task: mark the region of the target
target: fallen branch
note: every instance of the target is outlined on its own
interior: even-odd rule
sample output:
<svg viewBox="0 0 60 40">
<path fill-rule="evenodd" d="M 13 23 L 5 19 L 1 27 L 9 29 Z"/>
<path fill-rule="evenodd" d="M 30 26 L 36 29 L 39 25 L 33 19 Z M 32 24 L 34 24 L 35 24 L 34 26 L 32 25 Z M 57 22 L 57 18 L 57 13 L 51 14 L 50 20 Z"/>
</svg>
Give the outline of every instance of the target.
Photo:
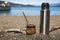
<svg viewBox="0 0 60 40">
<path fill-rule="evenodd" d="M 50 32 L 60 29 L 60 27 L 56 28 L 53 27 L 49 32 Z"/>
</svg>

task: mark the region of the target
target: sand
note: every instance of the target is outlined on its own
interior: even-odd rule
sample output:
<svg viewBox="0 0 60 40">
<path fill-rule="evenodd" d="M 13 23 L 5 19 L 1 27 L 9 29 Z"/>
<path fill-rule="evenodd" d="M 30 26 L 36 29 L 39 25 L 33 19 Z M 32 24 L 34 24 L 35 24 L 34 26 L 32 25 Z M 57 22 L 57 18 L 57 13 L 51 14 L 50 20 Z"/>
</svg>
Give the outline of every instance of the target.
<svg viewBox="0 0 60 40">
<path fill-rule="evenodd" d="M 27 26 L 25 25 L 27 24 L 25 18 L 22 16 L 0 16 L 0 30 L 2 30 L 12 28 L 20 28 L 20 29 Z M 39 27 L 40 25 L 39 26 L 40 22 L 40 17 L 38 16 L 27 16 L 27 18 L 29 22 L 29 24 L 33 24 L 37 26 L 35 27 Z M 60 26 L 60 16 L 51 16 L 50 19 L 50 27 L 56 27 Z"/>
<path fill-rule="evenodd" d="M 2 30 L 12 28 L 20 28 L 20 29 L 24 27 L 26 27 L 27 24 L 25 18 L 22 16 L 0 16 L 0 30 Z M 37 16 L 31 16 L 33 17 L 29 16 L 27 18 L 29 22 L 29 24 L 33 24 L 37 26 L 38 28 L 39 26 L 39 17 Z"/>
<path fill-rule="evenodd" d="M 25 18 L 22 16 L 0 16 L 0 31 L 2 31 L 8 29 L 17 29 L 15 28 L 20 29 L 25 28 L 27 24 Z M 39 31 L 40 21 L 40 17 L 38 16 L 27 16 L 27 18 L 29 22 L 29 24 L 33 24 L 36 25 L 37 30 L 37 34 Z M 53 27 L 59 27 L 60 25 L 60 16 L 51 16 L 50 19 L 50 29 Z M 60 37 L 59 33 L 60 35 L 60 30 L 55 30 L 57 31 L 54 31 L 49 34 L 51 34 L 51 38 L 52 36 L 55 40 L 55 38 L 59 38 Z M 17 36 L 13 36 L 15 37 Z M 20 34 L 19 33 L 19 35 L 20 35 Z M 17 37 L 18 38 L 18 35 Z M 18 39 L 17 39 L 17 40 L 18 40 Z"/>
</svg>

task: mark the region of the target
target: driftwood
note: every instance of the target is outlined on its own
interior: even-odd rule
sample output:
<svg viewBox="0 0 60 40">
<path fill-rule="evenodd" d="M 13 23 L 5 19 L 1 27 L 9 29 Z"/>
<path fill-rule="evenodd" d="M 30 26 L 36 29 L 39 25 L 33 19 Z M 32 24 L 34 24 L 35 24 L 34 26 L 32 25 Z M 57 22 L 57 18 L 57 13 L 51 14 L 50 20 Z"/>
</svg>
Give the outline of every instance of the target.
<svg viewBox="0 0 60 40">
<path fill-rule="evenodd" d="M 60 27 L 56 28 L 52 27 L 50 31 L 48 32 L 50 32 L 60 29 Z"/>
</svg>

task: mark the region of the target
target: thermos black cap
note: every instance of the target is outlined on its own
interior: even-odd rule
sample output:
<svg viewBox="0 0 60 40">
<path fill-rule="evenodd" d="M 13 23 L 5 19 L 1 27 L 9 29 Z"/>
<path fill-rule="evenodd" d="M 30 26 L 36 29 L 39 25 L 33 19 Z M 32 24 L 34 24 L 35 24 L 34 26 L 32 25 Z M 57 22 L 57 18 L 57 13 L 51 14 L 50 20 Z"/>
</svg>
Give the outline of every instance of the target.
<svg viewBox="0 0 60 40">
<path fill-rule="evenodd" d="M 44 9 L 49 9 L 49 3 L 42 3 L 41 8 Z"/>
</svg>

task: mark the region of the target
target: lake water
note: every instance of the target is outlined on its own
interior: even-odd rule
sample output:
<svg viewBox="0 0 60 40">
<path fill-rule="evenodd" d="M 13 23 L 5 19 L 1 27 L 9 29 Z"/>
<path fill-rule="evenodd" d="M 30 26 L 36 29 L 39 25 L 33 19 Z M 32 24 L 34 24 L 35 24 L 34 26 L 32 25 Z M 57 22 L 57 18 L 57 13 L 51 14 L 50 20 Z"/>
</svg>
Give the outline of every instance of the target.
<svg viewBox="0 0 60 40">
<path fill-rule="evenodd" d="M 24 15 L 31 16 L 39 16 L 40 14 L 41 7 L 11 7 L 11 11 L 0 11 L 0 16 L 23 16 L 23 12 L 26 14 Z M 50 7 L 50 15 L 55 15 L 56 17 L 56 15 L 60 16 L 60 7 Z"/>
</svg>

